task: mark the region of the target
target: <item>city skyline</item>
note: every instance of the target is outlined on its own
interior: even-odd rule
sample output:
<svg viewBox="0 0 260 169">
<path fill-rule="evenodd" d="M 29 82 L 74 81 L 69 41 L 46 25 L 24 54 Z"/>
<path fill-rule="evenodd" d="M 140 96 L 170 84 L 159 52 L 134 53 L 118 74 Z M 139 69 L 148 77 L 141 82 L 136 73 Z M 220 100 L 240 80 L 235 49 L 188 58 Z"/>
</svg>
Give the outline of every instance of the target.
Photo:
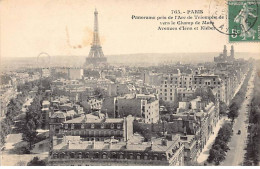
<svg viewBox="0 0 260 169">
<path fill-rule="evenodd" d="M 135 20 L 130 19 L 132 15 L 139 15 L 143 16 L 156 15 L 169 15 L 172 9 L 171 5 L 165 6 L 173 1 L 168 0 L 163 2 L 157 3 L 148 0 L 141 2 L 120 2 L 112 0 L 102 4 L 101 1 L 78 1 L 72 4 L 70 1 L 50 1 L 44 0 L 33 2 L 29 0 L 16 2 L 4 0 L 1 4 L 1 57 L 35 57 L 41 52 L 46 52 L 53 56 L 56 55 L 72 55 L 87 56 L 89 52 L 92 40 L 93 24 L 93 13 L 96 7 L 99 12 L 99 23 L 101 44 L 105 55 L 135 54 L 138 53 L 186 53 L 217 52 L 221 50 L 224 44 L 231 45 L 227 43 L 227 36 L 216 31 L 175 31 L 157 31 L 158 22 L 153 21 Z M 253 43 L 248 46 L 242 44 L 234 43 L 235 52 L 244 52 L 259 53 L 258 45 Z M 204 1 L 202 4 L 194 5 L 194 9 L 198 6 L 203 6 L 206 13 L 208 9 L 208 2 Z M 177 1 L 173 3 L 181 9 L 188 9 L 183 3 Z M 109 4 L 114 8 L 108 8 L 104 7 Z M 191 0 L 186 0 L 188 4 Z"/>
</svg>

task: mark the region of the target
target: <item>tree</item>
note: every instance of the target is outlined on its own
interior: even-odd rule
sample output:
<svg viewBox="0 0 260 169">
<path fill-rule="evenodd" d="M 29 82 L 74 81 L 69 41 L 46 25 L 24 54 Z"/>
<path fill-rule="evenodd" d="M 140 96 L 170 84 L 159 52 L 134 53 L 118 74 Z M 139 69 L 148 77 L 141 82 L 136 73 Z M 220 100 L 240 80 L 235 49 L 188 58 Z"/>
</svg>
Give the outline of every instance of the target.
<svg viewBox="0 0 260 169">
<path fill-rule="evenodd" d="M 219 145 L 220 148 L 226 152 L 229 150 L 230 150 L 228 146 L 227 147 L 227 142 L 226 142 L 222 140 L 216 140 L 215 144 L 218 145 Z"/>
<path fill-rule="evenodd" d="M 27 166 L 46 166 L 46 165 L 45 161 L 39 159 L 39 157 L 34 157 L 32 160 L 27 163 Z"/>
<path fill-rule="evenodd" d="M 106 91 L 103 89 L 99 87 L 98 87 L 94 89 L 94 95 L 98 97 L 100 99 L 105 98 L 107 95 Z"/>
<path fill-rule="evenodd" d="M 214 103 L 215 103 L 215 97 L 212 91 L 209 87 L 205 88 L 197 88 L 194 94 L 194 98 L 197 98 L 195 97 L 200 96 L 202 99 L 202 101 L 210 101 Z"/>
<path fill-rule="evenodd" d="M 23 130 L 22 139 L 27 142 L 29 143 L 29 147 L 30 151 L 32 149 L 32 145 L 34 144 L 37 139 L 37 135 L 38 133 L 35 129 L 35 122 L 34 124 L 33 120 L 30 120 L 25 126 Z"/>
<path fill-rule="evenodd" d="M 30 121 L 34 122 L 34 125 L 32 129 L 36 130 L 37 128 L 41 126 L 42 122 L 41 104 L 42 99 L 43 98 L 39 95 L 37 95 L 34 99 L 30 106 L 29 107 L 27 113 L 26 111 L 26 115 L 25 119 L 27 124 Z"/>
<path fill-rule="evenodd" d="M 228 114 L 228 119 L 229 117 L 232 121 L 233 124 L 235 118 L 238 117 L 238 111 L 233 109 L 231 109 Z"/>
<path fill-rule="evenodd" d="M 228 108 L 225 102 L 221 101 L 220 101 L 219 105 L 219 109 L 220 115 L 226 115 L 227 109 Z"/>
<path fill-rule="evenodd" d="M 216 165 L 219 165 L 221 161 L 222 161 L 224 160 L 226 155 L 224 151 L 220 148 L 218 147 L 220 149 L 216 149 L 212 148 L 209 153 L 209 156 L 207 161 L 210 163 L 214 161 Z"/>
<path fill-rule="evenodd" d="M 160 106 L 164 106 L 165 107 L 167 111 L 166 114 L 172 114 L 172 112 L 174 112 L 178 107 L 178 102 L 177 101 L 172 103 L 170 102 L 163 101 L 161 98 L 159 101 L 159 104 Z"/>
<path fill-rule="evenodd" d="M 91 113 L 91 109 L 90 105 L 87 100 L 83 100 L 80 104 L 83 108 L 83 111 L 88 114 Z"/>
</svg>

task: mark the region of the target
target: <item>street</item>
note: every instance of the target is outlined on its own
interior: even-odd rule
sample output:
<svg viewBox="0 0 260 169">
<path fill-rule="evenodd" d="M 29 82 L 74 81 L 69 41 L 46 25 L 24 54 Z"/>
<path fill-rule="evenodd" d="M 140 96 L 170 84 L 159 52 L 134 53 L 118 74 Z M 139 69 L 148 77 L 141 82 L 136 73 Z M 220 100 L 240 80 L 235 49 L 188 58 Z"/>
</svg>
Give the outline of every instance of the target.
<svg viewBox="0 0 260 169">
<path fill-rule="evenodd" d="M 254 87 L 253 80 L 255 76 L 255 70 L 253 70 L 252 74 L 248 83 L 248 89 L 246 93 L 246 97 L 239 110 L 239 114 L 233 125 L 233 135 L 228 145 L 230 149 L 227 153 L 226 159 L 220 164 L 223 166 L 235 166 L 242 165 L 244 157 L 245 152 L 247 152 L 243 149 L 246 147 L 247 136 L 248 116 L 248 110 L 247 105 L 250 104 L 251 98 L 252 100 L 251 96 Z M 239 129 L 241 132 L 241 134 L 238 134 Z"/>
<path fill-rule="evenodd" d="M 213 144 L 214 143 L 217 136 L 219 130 L 227 119 L 227 117 L 224 117 L 220 119 L 215 127 L 213 132 L 215 133 L 210 136 L 208 141 L 207 142 L 207 143 L 200 154 L 199 155 L 197 159 L 197 162 L 200 164 L 204 163 L 207 159 L 209 155 L 209 151 L 211 148 Z M 242 85 L 244 82 L 246 75 L 244 75 L 240 84 L 237 88 L 233 96 L 234 98 L 235 96 L 240 89 Z"/>
</svg>

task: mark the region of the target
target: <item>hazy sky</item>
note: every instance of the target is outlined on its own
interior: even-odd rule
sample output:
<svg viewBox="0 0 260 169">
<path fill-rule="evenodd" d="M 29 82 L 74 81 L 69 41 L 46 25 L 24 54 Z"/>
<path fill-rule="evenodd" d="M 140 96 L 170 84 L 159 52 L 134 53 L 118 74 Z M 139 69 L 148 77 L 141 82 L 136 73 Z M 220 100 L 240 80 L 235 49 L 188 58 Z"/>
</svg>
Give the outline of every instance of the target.
<svg viewBox="0 0 260 169">
<path fill-rule="evenodd" d="M 210 0 L 202 0 L 198 1 L 190 0 L 2 0 L 0 3 L 1 28 L 0 44 L 2 57 L 35 57 L 41 52 L 46 52 L 52 55 L 88 55 L 92 38 L 94 14 L 93 13 L 96 7 L 99 13 L 99 30 L 102 43 L 103 51 L 105 55 L 118 54 L 141 53 L 163 53 L 186 52 L 221 52 L 224 44 L 228 44 L 228 51 L 230 48 L 228 41 L 227 36 L 216 31 L 157 31 L 158 22 L 153 20 L 132 20 L 131 15 L 144 16 L 166 16 L 170 15 L 171 10 L 203 9 L 205 13 L 208 12 Z M 243 52 L 260 52 L 259 43 L 244 43 L 240 44 L 236 43 L 234 46 L 236 51 Z"/>
</svg>

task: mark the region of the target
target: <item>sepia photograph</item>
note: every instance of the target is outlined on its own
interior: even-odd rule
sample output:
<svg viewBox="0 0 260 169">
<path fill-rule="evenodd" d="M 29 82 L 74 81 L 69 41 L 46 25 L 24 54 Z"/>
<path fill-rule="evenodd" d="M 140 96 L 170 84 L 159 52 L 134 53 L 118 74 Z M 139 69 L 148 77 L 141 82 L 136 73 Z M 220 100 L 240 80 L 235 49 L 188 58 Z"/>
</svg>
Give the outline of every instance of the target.
<svg viewBox="0 0 260 169">
<path fill-rule="evenodd" d="M 76 0 L 0 0 L 0 166 L 154 166 L 260 166 L 260 0 Z"/>
</svg>

